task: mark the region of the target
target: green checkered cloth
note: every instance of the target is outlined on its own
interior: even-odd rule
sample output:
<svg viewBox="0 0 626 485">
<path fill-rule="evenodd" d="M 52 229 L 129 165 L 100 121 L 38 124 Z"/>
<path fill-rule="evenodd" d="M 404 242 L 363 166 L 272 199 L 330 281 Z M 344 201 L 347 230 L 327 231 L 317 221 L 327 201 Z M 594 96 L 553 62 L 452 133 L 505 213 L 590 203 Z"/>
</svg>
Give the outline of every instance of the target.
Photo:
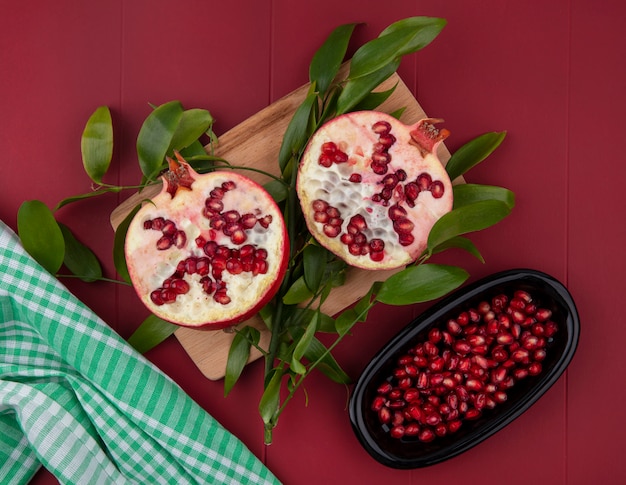
<svg viewBox="0 0 626 485">
<path fill-rule="evenodd" d="M 42 464 L 63 484 L 184 484 L 193 483 L 246 484 L 279 484 L 278 480 L 242 443 L 202 409 L 169 378 L 139 354 L 26 253 L 12 230 L 0 222 L 0 484 L 18 484 L 28 482 Z"/>
</svg>

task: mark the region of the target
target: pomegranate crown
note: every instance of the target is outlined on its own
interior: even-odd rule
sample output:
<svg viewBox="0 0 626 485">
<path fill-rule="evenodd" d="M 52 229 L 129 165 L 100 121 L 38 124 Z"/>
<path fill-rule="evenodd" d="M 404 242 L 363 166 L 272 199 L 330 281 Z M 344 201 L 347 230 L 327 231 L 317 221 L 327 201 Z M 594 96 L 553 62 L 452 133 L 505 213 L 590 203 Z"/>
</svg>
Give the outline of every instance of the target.
<svg viewBox="0 0 626 485">
<path fill-rule="evenodd" d="M 412 140 L 411 141 L 420 151 L 423 157 L 424 156 L 429 153 L 433 153 L 437 146 L 451 134 L 448 129 L 438 129 L 434 124 L 443 122 L 443 119 L 427 118 L 421 120 L 416 124 L 415 129 L 410 132 Z"/>
<path fill-rule="evenodd" d="M 176 160 L 170 157 L 166 157 L 170 169 L 162 176 L 165 184 L 165 190 L 174 198 L 179 189 L 187 190 L 191 190 L 191 186 L 195 180 L 191 173 L 191 168 L 179 152 L 175 150 L 174 153 Z"/>
</svg>

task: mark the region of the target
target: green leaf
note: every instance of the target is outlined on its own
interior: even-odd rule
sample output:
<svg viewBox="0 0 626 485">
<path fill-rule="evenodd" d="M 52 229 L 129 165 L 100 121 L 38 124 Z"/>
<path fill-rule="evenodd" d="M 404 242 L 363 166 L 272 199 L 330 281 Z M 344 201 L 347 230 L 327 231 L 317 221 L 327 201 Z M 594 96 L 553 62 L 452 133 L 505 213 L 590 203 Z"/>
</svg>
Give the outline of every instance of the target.
<svg viewBox="0 0 626 485">
<path fill-rule="evenodd" d="M 298 341 L 292 355 L 291 364 L 291 369 L 298 374 L 303 374 L 306 372 L 306 368 L 300 361 L 305 354 L 317 330 L 319 320 L 317 312 L 315 312 L 311 320 L 306 327 L 305 332 Z"/>
<path fill-rule="evenodd" d="M 277 203 L 281 202 L 287 199 L 288 193 L 288 189 L 286 185 L 282 181 L 273 179 L 263 185 L 264 188 Z"/>
<path fill-rule="evenodd" d="M 276 424 L 276 416 L 279 408 L 281 383 L 283 375 L 283 370 L 279 368 L 276 368 L 271 370 L 271 377 L 267 383 L 259 404 L 259 412 L 263 422 L 267 425 L 271 425 Z"/>
<path fill-rule="evenodd" d="M 117 193 L 121 191 L 122 187 L 103 187 L 91 192 L 69 197 L 64 199 L 59 202 L 55 208 L 57 210 L 69 204 L 105 194 L 106 193 Z"/>
<path fill-rule="evenodd" d="M 424 28 L 428 29 L 434 26 L 442 27 L 438 30 L 442 30 L 445 26 L 447 22 L 446 19 L 421 16 L 415 16 L 402 19 L 391 24 L 382 31 L 379 35 L 379 38 L 399 30 L 408 29 L 419 29 Z"/>
<path fill-rule="evenodd" d="M 370 95 L 370 93 L 384 81 L 395 73 L 400 64 L 400 59 L 397 59 L 382 67 L 378 70 L 364 76 L 348 80 L 337 100 L 336 114 L 342 114 L 351 111 Z"/>
<path fill-rule="evenodd" d="M 309 308 L 292 307 L 292 317 L 287 320 L 289 328 L 300 326 L 305 322 L 310 321 L 313 317 L 315 312 L 318 314 L 318 332 L 335 333 L 335 320 L 330 316 L 318 310 L 313 310 Z"/>
<path fill-rule="evenodd" d="M 171 101 L 156 108 L 145 120 L 139 132 L 136 145 L 139 163 L 142 173 L 147 180 L 153 180 L 161 169 L 163 165 L 166 155 L 183 114 L 183 108 L 180 102 L 176 101 Z"/>
<path fill-rule="evenodd" d="M 369 75 L 382 69 L 389 64 L 399 60 L 402 56 L 416 52 L 426 46 L 436 38 L 446 24 L 444 19 L 424 17 L 415 17 L 392 25 L 383 31 L 379 37 L 368 42 L 360 47 L 355 53 L 351 61 L 349 80 Z"/>
<path fill-rule="evenodd" d="M 123 280 L 129 283 L 131 282 L 126 262 L 124 249 L 125 245 L 126 234 L 131 221 L 142 205 L 137 205 L 118 226 L 115 232 L 113 250 L 113 259 L 116 270 Z"/>
<path fill-rule="evenodd" d="M 316 366 L 317 369 L 333 381 L 342 384 L 349 384 L 352 380 L 343 370 L 332 355 L 324 345 L 317 339 L 313 337 L 305 353 L 305 358 L 310 362 L 319 362 Z"/>
<path fill-rule="evenodd" d="M 458 208 L 467 205 L 480 201 L 487 200 L 497 200 L 502 202 L 512 209 L 515 205 L 515 194 L 511 191 L 502 187 L 477 184 L 458 184 L 453 186 L 454 202 L 454 208 Z"/>
<path fill-rule="evenodd" d="M 481 135 L 468 142 L 453 153 L 446 165 L 446 170 L 452 181 L 465 173 L 488 157 L 502 142 L 506 135 L 506 131 L 501 132 L 492 132 Z"/>
<path fill-rule="evenodd" d="M 308 126 L 311 115 L 317 96 L 316 92 L 311 92 L 297 109 L 294 114 L 288 126 L 284 135 L 279 154 L 279 166 L 282 172 L 284 172 L 288 162 L 295 156 L 299 154 L 308 140 L 309 134 Z"/>
<path fill-rule="evenodd" d="M 375 296 L 380 289 L 382 282 L 378 281 L 373 283 L 369 290 L 367 294 L 362 297 L 354 306 L 355 311 L 359 317 L 359 322 L 366 322 L 368 314 Z"/>
<path fill-rule="evenodd" d="M 252 343 L 258 344 L 260 338 L 260 334 L 259 330 L 253 327 L 246 326 L 237 332 L 232 341 L 228 356 L 225 375 L 224 388 L 224 396 L 227 396 L 239 378 L 250 356 L 250 351 Z"/>
<path fill-rule="evenodd" d="M 396 83 L 392 88 L 385 91 L 372 92 L 364 97 L 356 106 L 353 107 L 354 111 L 369 110 L 374 110 L 387 100 L 393 93 L 398 85 Z"/>
<path fill-rule="evenodd" d="M 346 309 L 336 318 L 335 323 L 336 330 L 339 336 L 344 336 L 349 333 L 351 329 L 359 320 L 359 316 L 353 307 Z"/>
<path fill-rule="evenodd" d="M 378 301 L 391 305 L 406 305 L 430 301 L 441 297 L 459 287 L 468 278 L 469 274 L 461 268 L 453 266 L 430 264 L 424 264 L 417 266 L 410 266 L 388 278 L 382 285 L 376 297 Z"/>
<path fill-rule="evenodd" d="M 460 236 L 456 236 L 444 242 L 433 248 L 432 253 L 433 254 L 439 253 L 452 248 L 457 248 L 462 249 L 466 251 L 477 258 L 480 262 L 485 263 L 484 259 L 481 254 L 472 241 L 464 237 Z"/>
<path fill-rule="evenodd" d="M 99 261 L 93 251 L 77 239 L 71 231 L 69 227 L 60 223 L 59 226 L 63 235 L 65 246 L 64 264 L 73 274 L 80 277 L 80 279 L 86 282 L 92 282 L 97 280 L 102 277 L 102 269 Z"/>
<path fill-rule="evenodd" d="M 443 216 L 433 225 L 429 234 L 427 245 L 427 250 L 430 252 L 435 248 L 451 238 L 464 234 L 485 229 L 497 223 L 510 214 L 511 210 L 507 204 L 498 200 L 482 200 L 454 209 Z"/>
<path fill-rule="evenodd" d="M 195 140 L 194 142 L 190 144 L 185 147 L 180 149 L 180 152 L 184 159 L 191 163 L 191 159 L 195 157 L 200 158 L 207 157 L 207 151 L 199 140 Z"/>
<path fill-rule="evenodd" d="M 160 344 L 176 331 L 180 327 L 164 320 L 154 315 L 149 315 L 128 339 L 128 343 L 140 353 L 144 353 Z"/>
<path fill-rule="evenodd" d="M 214 120 L 209 111 L 202 109 L 190 109 L 184 111 L 181 116 L 178 124 L 170 142 L 167 153 L 172 153 L 173 150 L 181 151 L 184 148 L 190 146 L 200 138 L 203 134 L 207 132 L 212 125 Z"/>
<path fill-rule="evenodd" d="M 308 244 L 303 250 L 303 257 L 304 279 L 309 290 L 314 293 L 319 289 L 325 273 L 328 253 L 326 249 L 316 244 Z"/>
<path fill-rule="evenodd" d="M 18 210 L 17 219 L 18 234 L 25 250 L 45 269 L 50 273 L 54 275 L 62 265 L 65 253 L 65 245 L 62 232 L 52 212 L 43 202 L 36 200 L 24 201 Z"/>
<path fill-rule="evenodd" d="M 325 94 L 336 76 L 347 51 L 348 44 L 356 24 L 352 23 L 339 26 L 330 34 L 324 43 L 313 56 L 309 69 L 309 76 L 310 82 L 315 84 L 320 94 Z"/>
<path fill-rule="evenodd" d="M 292 305 L 296 304 L 301 303 L 313 297 L 313 293 L 311 291 L 308 287 L 305 281 L 304 276 L 301 276 L 293 282 L 293 283 L 284 295 L 282 299 L 284 304 L 288 305 Z"/>
<path fill-rule="evenodd" d="M 82 159 L 85 171 L 92 180 L 97 183 L 101 183 L 102 179 L 109 167 L 112 159 L 113 151 L 113 131 L 111 115 L 108 107 L 100 106 L 89 118 L 84 129 L 81 140 L 81 147 Z"/>
</svg>

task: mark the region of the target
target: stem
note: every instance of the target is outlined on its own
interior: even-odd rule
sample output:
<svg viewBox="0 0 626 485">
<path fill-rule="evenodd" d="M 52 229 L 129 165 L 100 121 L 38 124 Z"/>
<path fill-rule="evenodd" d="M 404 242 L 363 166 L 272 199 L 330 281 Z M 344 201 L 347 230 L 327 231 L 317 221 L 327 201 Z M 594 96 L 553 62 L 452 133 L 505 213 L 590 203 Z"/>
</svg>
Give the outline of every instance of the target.
<svg viewBox="0 0 626 485">
<path fill-rule="evenodd" d="M 310 364 L 304 374 L 297 380 L 279 408 L 275 416 L 277 419 L 285 408 L 288 403 L 293 397 L 303 381 L 317 366 L 326 356 L 330 354 L 335 347 L 339 344 L 348 333 L 347 331 L 345 334 L 338 337 L 315 362 Z M 350 327 L 351 328 L 377 303 L 375 299 L 369 305 L 358 314 L 357 314 Z"/>
<path fill-rule="evenodd" d="M 276 298 L 276 305 L 274 314 L 272 320 L 272 324 L 270 345 L 265 364 L 265 374 L 268 375 L 272 368 L 283 333 L 284 322 L 282 320 L 284 304 L 282 300 L 282 296 L 291 285 L 292 267 L 289 267 L 286 273 Z M 287 217 L 287 226 L 288 236 L 290 243 L 290 261 L 293 261 L 293 255 L 296 250 L 295 246 L 296 236 L 296 217 L 295 204 L 297 204 L 297 195 L 295 189 L 297 170 L 292 171 L 287 203 L 285 210 Z"/>
</svg>

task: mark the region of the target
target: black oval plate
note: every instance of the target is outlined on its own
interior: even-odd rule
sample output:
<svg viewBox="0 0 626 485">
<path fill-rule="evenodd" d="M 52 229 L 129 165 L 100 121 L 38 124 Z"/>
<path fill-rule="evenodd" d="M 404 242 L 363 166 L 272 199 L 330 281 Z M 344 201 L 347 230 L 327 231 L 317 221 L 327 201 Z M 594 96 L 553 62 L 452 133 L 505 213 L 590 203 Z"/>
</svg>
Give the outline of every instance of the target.
<svg viewBox="0 0 626 485">
<path fill-rule="evenodd" d="M 466 451 L 494 434 L 517 418 L 539 399 L 559 378 L 570 362 L 576 350 L 580 331 L 579 317 L 573 299 L 564 285 L 550 275 L 530 269 L 517 269 L 494 274 L 456 291 L 429 309 L 410 323 L 381 349 L 364 369 L 352 392 L 349 409 L 352 427 L 359 441 L 371 456 L 388 467 L 403 469 L 426 467 L 441 462 Z M 510 294 L 517 289 L 528 291 L 541 307 L 552 309 L 552 318 L 558 325 L 558 331 L 548 343 L 546 359 L 542 363 L 543 369 L 539 375 L 518 381 L 508 392 L 508 400 L 491 410 L 486 410 L 479 419 L 464 422 L 457 433 L 438 438 L 426 444 L 413 438 L 393 439 L 379 422 L 377 415 L 370 407 L 378 387 L 391 373 L 397 358 L 413 345 L 423 339 L 430 328 L 446 322 L 450 318 L 456 318 L 460 312 L 500 293 Z"/>
</svg>

